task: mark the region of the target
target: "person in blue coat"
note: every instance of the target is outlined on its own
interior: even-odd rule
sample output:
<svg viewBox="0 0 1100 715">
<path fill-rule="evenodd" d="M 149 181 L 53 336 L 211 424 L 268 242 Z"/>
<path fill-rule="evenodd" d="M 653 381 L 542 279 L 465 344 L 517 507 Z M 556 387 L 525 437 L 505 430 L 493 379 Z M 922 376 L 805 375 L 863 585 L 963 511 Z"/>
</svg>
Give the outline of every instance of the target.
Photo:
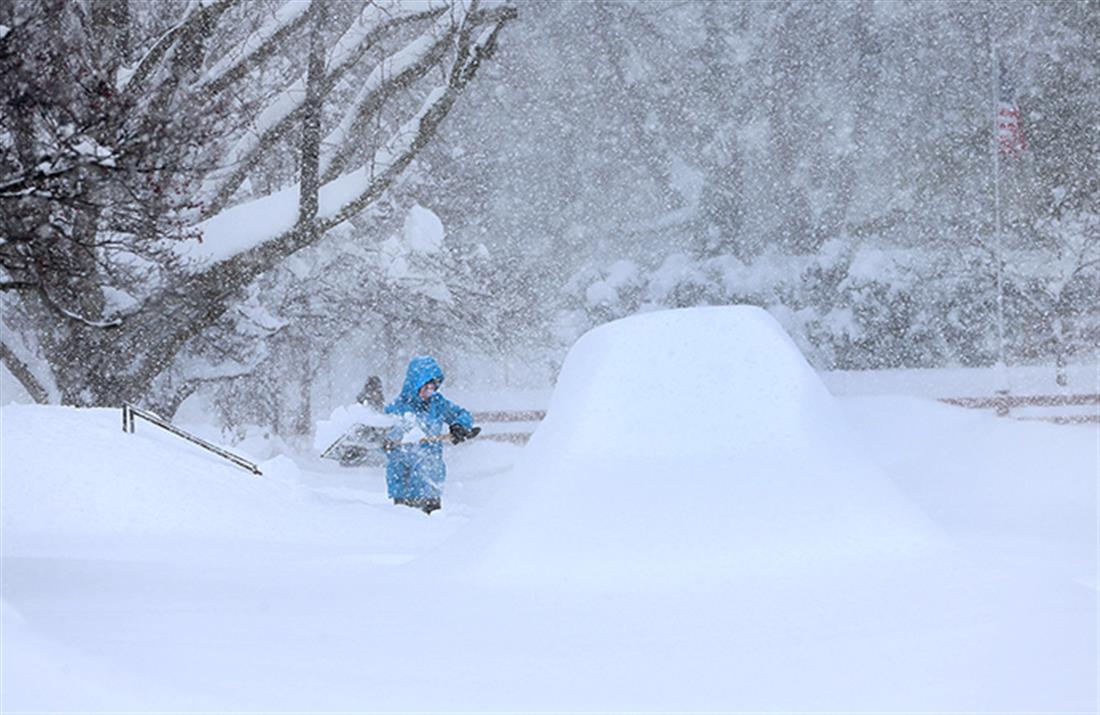
<svg viewBox="0 0 1100 715">
<path fill-rule="evenodd" d="M 444 374 L 435 359 L 429 356 L 417 356 L 410 361 L 401 393 L 394 401 L 385 407 L 385 413 L 398 415 L 398 422 L 387 435 L 387 491 L 394 503 L 419 508 L 428 513 L 441 508 L 441 499 L 446 473 L 443 457 L 442 441 L 429 439 L 442 435 L 444 425 L 448 426 L 452 441 L 457 443 L 477 434 L 470 412 L 446 399 L 438 390 L 444 379 Z"/>
</svg>

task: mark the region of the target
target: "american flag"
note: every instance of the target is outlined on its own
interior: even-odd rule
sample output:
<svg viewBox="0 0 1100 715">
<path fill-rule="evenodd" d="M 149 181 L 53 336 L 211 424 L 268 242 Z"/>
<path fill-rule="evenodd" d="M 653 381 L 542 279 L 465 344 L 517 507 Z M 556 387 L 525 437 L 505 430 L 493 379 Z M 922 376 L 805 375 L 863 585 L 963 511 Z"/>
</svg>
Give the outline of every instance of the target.
<svg viewBox="0 0 1100 715">
<path fill-rule="evenodd" d="M 1015 99 L 1015 89 L 1005 70 L 1004 63 L 999 62 L 999 94 L 996 119 L 996 136 L 1000 150 L 1004 155 L 1015 158 L 1026 149 L 1026 141 L 1020 121 L 1020 111 Z"/>
</svg>

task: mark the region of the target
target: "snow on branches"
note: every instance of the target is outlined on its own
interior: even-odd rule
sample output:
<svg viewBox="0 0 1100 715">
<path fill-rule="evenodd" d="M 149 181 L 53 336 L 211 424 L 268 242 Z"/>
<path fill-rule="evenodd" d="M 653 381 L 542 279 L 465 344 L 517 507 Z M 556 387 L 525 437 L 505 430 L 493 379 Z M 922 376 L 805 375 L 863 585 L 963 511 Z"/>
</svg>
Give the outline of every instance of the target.
<svg viewBox="0 0 1100 715">
<path fill-rule="evenodd" d="M 377 201 L 430 140 L 495 44 L 501 28 L 518 14 L 511 4 L 473 0 L 376 0 L 348 3 L 320 0 L 274 3 L 216 0 L 188 3 L 180 15 L 178 5 L 107 0 L 86 13 L 82 4 L 31 0 L 15 7 L 0 47 L 0 222 L 0 283 L 12 309 L 34 317 L 28 341 L 39 345 L 55 373 L 63 401 L 94 405 L 138 398 L 186 344 L 218 321 L 251 281 Z"/>
</svg>

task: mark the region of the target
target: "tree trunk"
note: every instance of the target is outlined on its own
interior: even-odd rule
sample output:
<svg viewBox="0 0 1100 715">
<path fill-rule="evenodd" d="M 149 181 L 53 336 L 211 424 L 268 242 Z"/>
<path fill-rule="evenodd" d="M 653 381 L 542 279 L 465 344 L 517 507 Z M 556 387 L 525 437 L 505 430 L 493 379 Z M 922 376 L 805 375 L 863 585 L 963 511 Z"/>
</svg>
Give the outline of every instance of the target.
<svg viewBox="0 0 1100 715">
<path fill-rule="evenodd" d="M 300 161 L 299 223 L 305 225 L 313 220 L 318 209 L 319 175 L 322 99 L 321 86 L 324 76 L 324 48 L 321 31 L 326 3 L 322 0 L 314 0 L 311 10 L 313 17 L 310 26 L 310 51 L 308 64 L 305 109 L 303 119 Z"/>
<path fill-rule="evenodd" d="M 1056 369 L 1055 381 L 1058 386 L 1063 387 L 1068 386 L 1068 376 L 1066 370 L 1068 363 L 1068 347 L 1066 343 L 1066 339 L 1063 318 L 1061 315 L 1056 315 L 1054 319 L 1053 332 Z M 1063 310 L 1062 300 L 1059 300 L 1055 310 Z"/>
<path fill-rule="evenodd" d="M 27 364 L 22 361 L 4 344 L 0 341 L 0 361 L 24 388 L 33 400 L 39 404 L 48 404 L 50 397 L 49 393 L 34 375 Z"/>
<path fill-rule="evenodd" d="M 309 355 L 307 350 L 302 350 L 301 357 L 301 378 L 299 382 L 299 396 L 296 414 L 292 427 L 296 435 L 307 436 L 312 432 L 312 385 L 313 373 L 311 369 Z"/>
</svg>

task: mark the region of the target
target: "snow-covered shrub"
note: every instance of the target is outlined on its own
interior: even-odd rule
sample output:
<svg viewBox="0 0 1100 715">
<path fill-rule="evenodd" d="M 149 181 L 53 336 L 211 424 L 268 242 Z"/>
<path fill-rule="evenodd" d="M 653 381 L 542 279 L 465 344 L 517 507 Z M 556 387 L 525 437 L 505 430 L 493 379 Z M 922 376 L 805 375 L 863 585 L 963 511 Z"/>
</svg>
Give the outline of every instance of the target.
<svg viewBox="0 0 1100 715">
<path fill-rule="evenodd" d="M 991 364 L 1001 357 L 996 271 L 987 254 L 975 249 L 948 252 L 911 249 L 852 248 L 842 241 L 832 241 L 810 256 L 763 254 L 749 265 L 730 255 L 699 259 L 672 253 L 649 272 L 622 260 L 605 269 L 589 266 L 571 281 L 573 321 L 581 314 L 587 327 L 645 310 L 703 305 L 754 304 L 768 309 L 786 329 L 812 363 L 824 369 L 864 369 Z M 1069 269 L 1047 259 L 1047 252 L 1007 254 L 1008 267 L 1003 275 L 1004 349 L 1013 361 L 1062 360 L 1096 345 L 1100 334 L 1100 296 L 1096 295 L 1096 265 L 1079 260 Z"/>
</svg>

